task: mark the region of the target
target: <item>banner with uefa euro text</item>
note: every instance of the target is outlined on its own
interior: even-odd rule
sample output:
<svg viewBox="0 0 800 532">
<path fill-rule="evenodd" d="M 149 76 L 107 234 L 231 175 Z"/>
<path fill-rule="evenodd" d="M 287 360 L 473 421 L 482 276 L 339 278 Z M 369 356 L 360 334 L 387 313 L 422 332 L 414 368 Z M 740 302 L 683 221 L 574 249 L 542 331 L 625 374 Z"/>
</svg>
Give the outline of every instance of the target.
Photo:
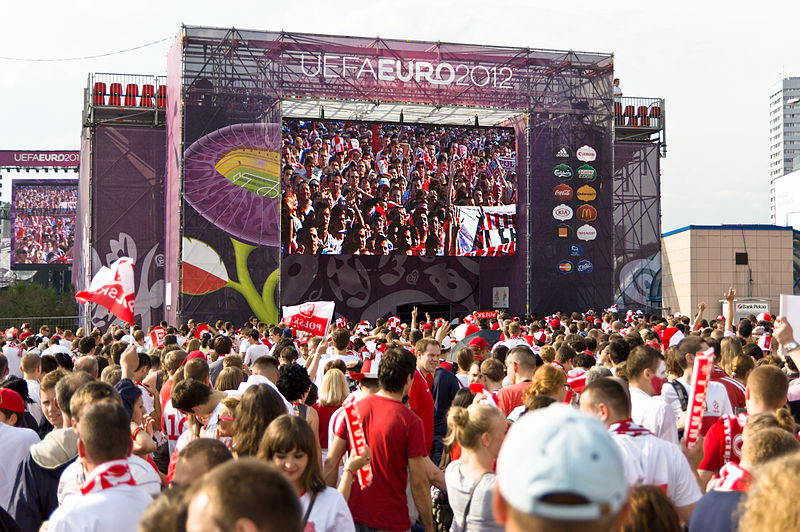
<svg viewBox="0 0 800 532">
<path fill-rule="evenodd" d="M 303 331 L 318 336 L 325 336 L 332 319 L 335 305 L 334 301 L 315 301 L 293 306 L 282 306 L 283 318 L 283 322 L 288 326 L 298 331 Z"/>
<path fill-rule="evenodd" d="M 685 435 L 687 448 L 691 448 L 695 446 L 700 436 L 703 422 L 703 416 L 710 377 L 713 366 L 713 362 L 714 352 L 712 348 L 703 352 L 696 354 L 694 362 L 693 374 L 693 378 L 690 390 Z"/>
</svg>

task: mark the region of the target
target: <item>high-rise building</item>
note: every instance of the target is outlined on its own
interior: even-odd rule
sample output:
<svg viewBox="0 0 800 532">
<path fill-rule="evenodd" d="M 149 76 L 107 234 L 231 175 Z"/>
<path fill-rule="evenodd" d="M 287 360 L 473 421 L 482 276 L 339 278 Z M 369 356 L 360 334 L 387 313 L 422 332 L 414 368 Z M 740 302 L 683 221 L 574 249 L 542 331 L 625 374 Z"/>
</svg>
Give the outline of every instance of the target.
<svg viewBox="0 0 800 532">
<path fill-rule="evenodd" d="M 785 222 L 776 218 L 776 204 L 775 183 L 776 179 L 795 170 L 800 168 L 800 77 L 788 77 L 779 82 L 770 96 L 769 107 L 769 167 L 770 189 L 770 214 L 772 224 Z"/>
</svg>

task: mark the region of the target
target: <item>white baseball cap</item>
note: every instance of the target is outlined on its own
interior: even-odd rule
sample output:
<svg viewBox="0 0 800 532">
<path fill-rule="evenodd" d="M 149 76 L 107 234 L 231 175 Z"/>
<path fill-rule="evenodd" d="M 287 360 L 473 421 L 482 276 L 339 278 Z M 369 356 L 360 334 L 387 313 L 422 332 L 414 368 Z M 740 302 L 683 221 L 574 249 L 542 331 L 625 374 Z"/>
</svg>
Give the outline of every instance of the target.
<svg viewBox="0 0 800 532">
<path fill-rule="evenodd" d="M 601 421 L 595 417 L 563 404 L 554 404 L 548 407 L 524 414 L 511 428 L 502 446 L 497 463 L 497 477 L 500 492 L 509 505 L 522 512 L 542 518 L 563 521 L 587 521 L 605 518 L 619 513 L 628 498 L 628 488 L 620 452 Z M 556 494 L 571 494 L 586 500 L 583 504 L 560 504 L 548 501 L 547 496 Z"/>
</svg>

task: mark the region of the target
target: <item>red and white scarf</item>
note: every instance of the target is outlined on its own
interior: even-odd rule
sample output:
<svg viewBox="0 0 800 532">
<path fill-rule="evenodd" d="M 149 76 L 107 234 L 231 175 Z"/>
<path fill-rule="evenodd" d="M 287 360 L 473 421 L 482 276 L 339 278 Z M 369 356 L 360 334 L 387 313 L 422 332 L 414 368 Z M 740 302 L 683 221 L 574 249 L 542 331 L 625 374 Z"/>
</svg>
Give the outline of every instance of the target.
<svg viewBox="0 0 800 532">
<path fill-rule="evenodd" d="M 723 422 L 724 442 L 723 455 L 722 459 L 724 464 L 731 461 L 731 456 L 734 451 L 734 438 L 731 423 L 732 420 L 736 420 L 739 426 L 739 434 L 747 422 L 747 413 L 742 413 L 736 416 L 728 415 L 722 416 Z"/>
<path fill-rule="evenodd" d="M 92 492 L 99 492 L 105 489 L 122 485 L 128 485 L 135 486 L 136 483 L 130 471 L 129 464 L 127 459 L 118 459 L 105 462 L 98 466 L 90 472 L 81 488 L 81 493 L 85 495 Z"/>
<path fill-rule="evenodd" d="M 653 433 L 646 428 L 633 422 L 631 418 L 627 419 L 611 425 L 608 430 L 610 432 L 622 435 L 628 435 L 633 437 L 650 434 Z"/>
<path fill-rule="evenodd" d="M 712 479 L 708 485 L 708 490 L 729 491 L 740 491 L 745 492 L 749 489 L 752 477 L 749 473 L 734 462 L 729 462 L 720 469 L 718 478 Z"/>
</svg>

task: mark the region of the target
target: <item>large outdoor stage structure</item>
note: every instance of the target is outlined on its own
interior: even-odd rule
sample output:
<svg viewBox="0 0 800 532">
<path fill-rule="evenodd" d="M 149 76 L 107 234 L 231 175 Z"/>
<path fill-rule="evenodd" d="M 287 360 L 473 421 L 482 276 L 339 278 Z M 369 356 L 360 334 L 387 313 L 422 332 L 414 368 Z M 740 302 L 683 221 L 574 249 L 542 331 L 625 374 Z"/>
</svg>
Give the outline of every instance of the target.
<svg viewBox="0 0 800 532">
<path fill-rule="evenodd" d="M 336 314 L 355 321 L 406 312 L 414 305 L 435 310 L 441 315 L 506 306 L 514 314 L 598 308 L 617 300 L 639 309 L 653 306 L 652 293 L 643 294 L 642 259 L 649 259 L 648 268 L 660 262 L 649 233 L 659 234 L 658 159 L 663 142 L 663 99 L 637 102 L 632 113 L 612 97 L 613 57 L 609 54 L 184 26 L 169 53 L 165 90 L 165 115 L 144 113 L 135 96 L 118 107 L 105 102 L 107 79 L 89 79 L 81 177 L 81 208 L 90 229 L 79 244 L 82 268 L 76 267 L 75 286 L 87 285 L 92 273 L 133 242 L 149 280 L 137 281 L 137 313 L 150 323 L 162 314 L 169 321 L 224 318 L 240 321 L 253 314 L 265 322 L 277 322 L 280 307 L 312 300 L 336 300 Z M 281 253 L 280 229 L 281 130 L 285 120 L 319 120 L 327 121 L 514 129 L 516 184 L 515 253 L 501 256 L 314 255 Z M 142 183 L 138 193 L 117 183 L 120 172 L 107 171 L 111 161 L 128 167 L 128 181 Z M 624 144 L 628 150 L 622 165 L 615 165 L 615 152 Z M 163 163 L 155 151 L 167 144 Z M 137 198 L 142 202 L 137 209 L 124 202 Z M 99 223 L 108 209 L 115 219 Z"/>
</svg>

